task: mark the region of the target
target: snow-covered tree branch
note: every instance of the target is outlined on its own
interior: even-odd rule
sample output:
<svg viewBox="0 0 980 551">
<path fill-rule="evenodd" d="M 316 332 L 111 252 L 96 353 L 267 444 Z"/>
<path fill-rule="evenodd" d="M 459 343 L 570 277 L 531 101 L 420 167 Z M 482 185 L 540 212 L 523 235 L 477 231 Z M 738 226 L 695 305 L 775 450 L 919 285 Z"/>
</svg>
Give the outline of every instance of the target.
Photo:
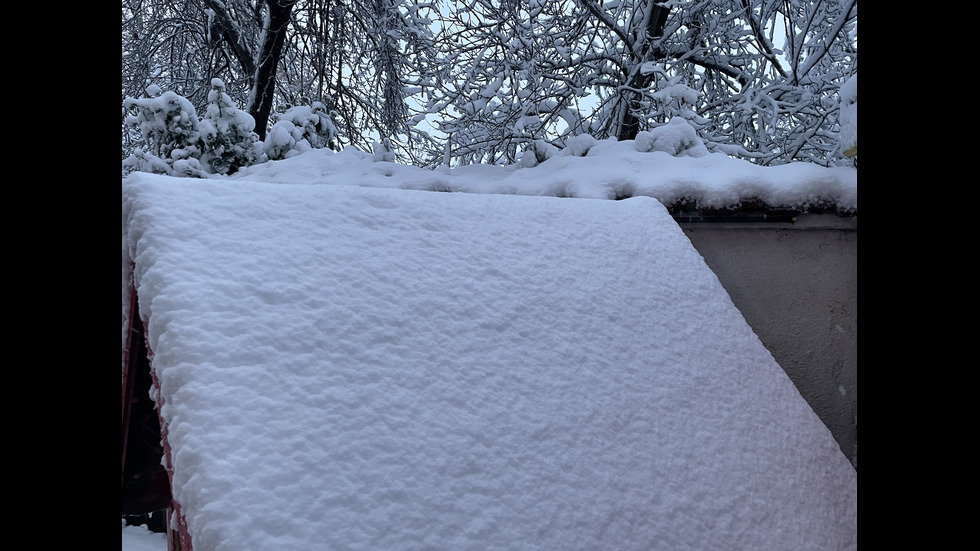
<svg viewBox="0 0 980 551">
<path fill-rule="evenodd" d="M 693 127 L 708 149 L 770 165 L 802 160 L 827 165 L 852 163 L 839 148 L 838 88 L 857 71 L 857 0 L 465 0 L 126 0 L 123 4 L 123 98 L 138 98 L 149 84 L 177 93 L 203 112 L 212 78 L 221 78 L 231 99 L 256 119 L 256 133 L 263 138 L 279 112 L 318 102 L 337 125 L 336 148 L 352 145 L 365 149 L 386 140 L 399 159 L 422 166 L 479 162 L 514 163 L 538 141 L 561 149 L 575 135 L 629 139 L 680 117 Z M 124 157 L 137 143 L 124 124 Z"/>
</svg>

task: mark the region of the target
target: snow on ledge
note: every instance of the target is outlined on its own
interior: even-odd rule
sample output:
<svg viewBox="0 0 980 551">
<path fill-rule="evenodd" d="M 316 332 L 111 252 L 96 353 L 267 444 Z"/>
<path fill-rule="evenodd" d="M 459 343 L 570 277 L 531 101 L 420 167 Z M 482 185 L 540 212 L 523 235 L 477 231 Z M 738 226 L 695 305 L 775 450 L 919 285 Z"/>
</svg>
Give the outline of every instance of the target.
<svg viewBox="0 0 980 551">
<path fill-rule="evenodd" d="M 620 199 L 635 196 L 650 196 L 667 205 L 685 202 L 703 208 L 732 209 L 747 200 L 764 202 L 769 208 L 807 211 L 810 207 L 830 208 L 842 213 L 857 213 L 857 169 L 850 167 L 823 167 L 810 163 L 794 163 L 765 167 L 717 153 L 676 156 L 665 150 L 644 150 L 651 147 L 648 135 L 645 140 L 619 142 L 609 139 L 546 154 L 547 159 L 533 166 L 473 165 L 433 170 L 387 162 L 376 162 L 374 155 L 350 148 L 338 153 L 324 149 L 309 151 L 285 160 L 264 163 L 246 168 L 232 176 L 219 178 L 293 184 L 335 184 L 450 192 L 531 195 L 603 199 Z"/>
</svg>

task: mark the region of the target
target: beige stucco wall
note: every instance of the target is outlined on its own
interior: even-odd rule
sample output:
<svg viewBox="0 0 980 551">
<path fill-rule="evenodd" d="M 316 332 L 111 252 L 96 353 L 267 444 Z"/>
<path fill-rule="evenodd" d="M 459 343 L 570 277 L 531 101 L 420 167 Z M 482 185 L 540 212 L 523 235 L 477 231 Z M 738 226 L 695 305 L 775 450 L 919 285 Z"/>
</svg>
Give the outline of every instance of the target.
<svg viewBox="0 0 980 551">
<path fill-rule="evenodd" d="M 727 223 L 715 222 L 681 223 L 681 227 L 719 279 L 749 324 L 796 385 L 802 395 L 831 431 L 847 457 L 856 465 L 857 417 L 857 218 L 832 215 L 802 215 L 793 223 Z"/>
</svg>

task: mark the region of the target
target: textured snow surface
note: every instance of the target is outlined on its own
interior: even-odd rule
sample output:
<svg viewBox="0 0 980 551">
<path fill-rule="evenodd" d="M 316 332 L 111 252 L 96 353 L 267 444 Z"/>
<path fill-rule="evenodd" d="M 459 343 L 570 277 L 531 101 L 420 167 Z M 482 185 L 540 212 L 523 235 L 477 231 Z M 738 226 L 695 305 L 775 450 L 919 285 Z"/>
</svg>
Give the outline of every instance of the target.
<svg viewBox="0 0 980 551">
<path fill-rule="evenodd" d="M 123 181 L 124 262 L 130 257 L 148 334 L 172 456 L 175 492 L 197 551 L 366 550 L 835 550 L 856 548 L 856 472 L 824 426 L 745 322 L 709 268 L 659 202 L 643 196 L 622 201 L 416 191 L 402 189 L 180 179 L 137 173 Z"/>
</svg>

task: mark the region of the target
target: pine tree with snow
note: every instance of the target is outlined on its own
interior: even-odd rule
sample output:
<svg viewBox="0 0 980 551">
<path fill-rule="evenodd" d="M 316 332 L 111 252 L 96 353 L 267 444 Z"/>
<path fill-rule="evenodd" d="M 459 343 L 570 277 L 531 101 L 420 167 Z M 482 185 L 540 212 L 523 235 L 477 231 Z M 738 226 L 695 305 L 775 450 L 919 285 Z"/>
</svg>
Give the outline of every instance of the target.
<svg viewBox="0 0 980 551">
<path fill-rule="evenodd" d="M 263 148 L 269 160 L 280 160 L 307 150 L 325 148 L 336 149 L 338 132 L 331 116 L 323 102 L 314 102 L 308 106 L 294 106 L 282 113 L 272 114 L 273 124 L 265 139 Z"/>
<path fill-rule="evenodd" d="M 197 161 L 201 153 L 200 146 L 199 119 L 192 103 L 185 98 L 171 91 L 164 92 L 158 86 L 152 85 L 146 89 L 148 98 L 126 98 L 124 105 L 131 114 L 126 117 L 126 123 L 138 127 L 143 139 L 143 145 L 122 162 L 123 174 L 135 171 L 141 171 L 174 175 L 174 163 L 178 161 L 189 161 L 182 164 L 180 175 L 189 175 L 200 176 L 204 171 Z"/>
<path fill-rule="evenodd" d="M 273 115 L 274 124 L 263 143 L 254 131 L 255 121 L 251 115 L 235 107 L 221 80 L 216 78 L 212 82 L 204 118 L 199 118 L 189 100 L 173 92 L 164 92 L 157 86 L 148 87 L 146 98 L 123 100 L 129 114 L 125 122 L 139 130 L 142 142 L 122 163 L 123 176 L 135 171 L 149 172 L 174 176 L 206 178 L 214 174 L 229 175 L 244 167 L 271 160 L 284 159 L 305 151 L 328 147 L 336 150 L 338 133 L 332 114 L 320 101 L 308 106 L 293 107 L 282 113 Z"/>
<path fill-rule="evenodd" d="M 230 97 L 225 91 L 225 83 L 221 80 L 216 78 L 211 80 L 211 89 L 208 96 L 208 103 L 204 117 L 199 124 L 202 150 L 201 162 L 212 174 L 231 174 L 243 167 L 254 164 L 259 161 L 261 152 L 258 135 L 254 132 L 255 120 L 251 115 L 236 108 Z"/>
</svg>

